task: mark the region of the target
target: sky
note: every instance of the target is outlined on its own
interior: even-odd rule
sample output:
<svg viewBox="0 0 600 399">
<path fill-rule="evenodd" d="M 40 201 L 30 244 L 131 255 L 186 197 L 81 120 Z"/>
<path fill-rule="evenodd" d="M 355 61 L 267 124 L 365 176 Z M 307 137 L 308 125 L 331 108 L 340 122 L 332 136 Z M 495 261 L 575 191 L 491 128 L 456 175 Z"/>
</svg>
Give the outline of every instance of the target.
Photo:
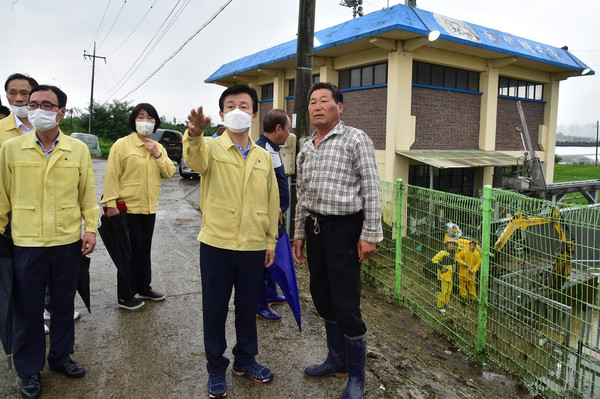
<svg viewBox="0 0 600 399">
<path fill-rule="evenodd" d="M 92 59 L 83 55 L 92 53 L 96 41 L 96 55 L 107 59 L 96 58 L 94 90 L 94 101 L 100 103 L 108 101 L 149 102 L 169 121 L 184 121 L 192 108 L 202 105 L 214 120 L 218 119 L 218 98 L 224 87 L 203 81 L 224 64 L 295 38 L 297 32 L 299 0 L 0 0 L 1 17 L 0 32 L 3 54 L 0 64 L 0 82 L 15 72 L 28 73 L 40 83 L 57 85 L 70 97 L 66 107 L 89 108 L 92 70 Z M 563 0 L 417 0 L 417 7 L 426 10 L 558 47 L 567 45 L 572 53 L 595 71 L 598 75 L 570 78 L 560 84 L 558 118 L 559 125 L 589 125 L 600 119 L 600 30 L 597 19 L 600 14 L 600 0 L 586 0 L 567 2 Z M 340 5 L 341 0 L 316 0 L 315 32 L 352 19 L 352 9 Z M 363 0 L 364 14 L 405 2 L 388 0 Z M 582 127 L 580 133 L 575 126 L 575 133 L 593 134 Z M 7 104 L 3 89 L 2 103 Z"/>
</svg>

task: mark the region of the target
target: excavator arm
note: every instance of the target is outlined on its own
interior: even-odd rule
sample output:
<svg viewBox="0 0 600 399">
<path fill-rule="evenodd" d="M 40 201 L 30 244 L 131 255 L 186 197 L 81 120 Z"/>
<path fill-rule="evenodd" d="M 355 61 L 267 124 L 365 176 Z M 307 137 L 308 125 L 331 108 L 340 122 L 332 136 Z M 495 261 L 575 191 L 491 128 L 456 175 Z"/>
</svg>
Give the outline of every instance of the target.
<svg viewBox="0 0 600 399">
<path fill-rule="evenodd" d="M 562 243 L 562 247 L 556 258 L 553 269 L 553 272 L 561 276 L 566 277 L 571 273 L 572 268 L 571 261 L 574 250 L 574 241 L 567 230 L 563 229 L 560 223 L 560 212 L 554 207 L 550 217 L 544 217 L 540 216 L 532 217 L 525 217 L 520 213 L 515 214 L 506 226 L 496 241 L 493 248 L 496 252 L 500 253 L 504 248 L 514 234 L 519 230 L 525 230 L 532 226 L 547 224 L 552 224 Z"/>
</svg>

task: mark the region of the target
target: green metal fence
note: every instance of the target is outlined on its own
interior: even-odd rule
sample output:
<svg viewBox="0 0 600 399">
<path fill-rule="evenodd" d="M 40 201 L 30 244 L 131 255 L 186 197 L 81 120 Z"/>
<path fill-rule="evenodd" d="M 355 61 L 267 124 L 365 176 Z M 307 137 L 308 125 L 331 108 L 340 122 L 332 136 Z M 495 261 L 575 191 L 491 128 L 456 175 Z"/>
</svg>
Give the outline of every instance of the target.
<svg viewBox="0 0 600 399">
<path fill-rule="evenodd" d="M 472 198 L 398 183 L 382 182 L 382 218 L 384 229 L 384 240 L 378 247 L 377 254 L 362 265 L 364 278 L 453 340 L 462 350 L 480 362 L 493 361 L 516 375 L 542 397 L 559 398 L 600 397 L 600 337 L 600 308 L 598 302 L 598 286 L 600 267 L 600 207 L 561 204 L 485 187 L 482 198 Z M 471 240 L 475 239 L 482 263 L 472 279 L 476 282 L 474 300 L 468 286 L 468 273 L 455 262 L 451 273 L 431 260 L 441 251 L 448 248 L 447 241 L 454 242 L 458 252 L 466 248 Z"/>
</svg>

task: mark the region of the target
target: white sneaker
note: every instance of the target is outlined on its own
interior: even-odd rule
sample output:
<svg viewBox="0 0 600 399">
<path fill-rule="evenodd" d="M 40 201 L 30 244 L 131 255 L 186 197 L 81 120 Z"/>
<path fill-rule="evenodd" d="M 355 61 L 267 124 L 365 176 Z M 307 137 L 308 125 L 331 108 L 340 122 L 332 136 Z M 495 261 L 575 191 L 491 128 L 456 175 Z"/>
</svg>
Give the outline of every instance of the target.
<svg viewBox="0 0 600 399">
<path fill-rule="evenodd" d="M 43 318 L 44 316 L 44 320 L 50 320 L 51 318 L 51 314 L 46 309 L 44 312 Z M 78 311 L 74 311 L 73 319 L 76 320 L 80 318 L 81 316 L 79 312 Z"/>
<path fill-rule="evenodd" d="M 49 332 L 49 328 L 48 326 L 44 324 L 45 335 L 46 334 L 50 333 Z"/>
</svg>

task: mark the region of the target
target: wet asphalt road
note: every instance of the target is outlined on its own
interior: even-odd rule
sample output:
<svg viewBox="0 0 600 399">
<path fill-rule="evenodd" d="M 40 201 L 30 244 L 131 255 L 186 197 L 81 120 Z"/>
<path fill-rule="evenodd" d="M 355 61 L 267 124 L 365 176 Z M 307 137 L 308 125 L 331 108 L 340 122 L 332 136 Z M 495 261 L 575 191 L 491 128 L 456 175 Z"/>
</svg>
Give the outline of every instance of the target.
<svg viewBox="0 0 600 399">
<path fill-rule="evenodd" d="M 200 194 L 193 192 L 199 181 L 182 179 L 177 172 L 172 178 L 163 182 L 153 241 L 153 288 L 167 294 L 166 301 L 155 303 L 148 301 L 140 310 L 132 312 L 117 308 L 116 287 L 116 270 L 99 236 L 96 250 L 91 256 L 91 315 L 87 312 L 80 298 L 76 297 L 76 308 L 83 316 L 75 322 L 76 335 L 74 359 L 86 368 L 87 373 L 82 379 L 72 380 L 45 367 L 42 372 L 43 398 L 137 398 L 206 398 L 206 374 L 201 311 L 201 286 L 199 268 L 199 244 L 196 239 L 202 216 L 184 197 L 188 194 L 197 201 Z M 284 316 L 281 323 L 258 321 L 259 335 L 259 361 L 270 367 L 276 376 L 269 384 L 258 384 L 248 379 L 227 374 L 228 398 L 271 398 L 338 397 L 346 384 L 342 379 L 306 380 L 301 371 L 305 366 L 325 356 L 322 324 L 312 310 L 309 295 L 303 292 L 303 332 L 299 332 L 288 306 L 280 305 L 275 308 Z M 20 398 L 20 381 L 15 372 L 9 373 L 3 360 L 0 364 L 0 398 Z M 93 160 L 98 201 L 102 192 L 105 160 Z M 227 327 L 228 348 L 226 354 L 232 361 L 231 350 L 235 342 L 233 319 L 233 306 L 231 303 Z"/>
</svg>

